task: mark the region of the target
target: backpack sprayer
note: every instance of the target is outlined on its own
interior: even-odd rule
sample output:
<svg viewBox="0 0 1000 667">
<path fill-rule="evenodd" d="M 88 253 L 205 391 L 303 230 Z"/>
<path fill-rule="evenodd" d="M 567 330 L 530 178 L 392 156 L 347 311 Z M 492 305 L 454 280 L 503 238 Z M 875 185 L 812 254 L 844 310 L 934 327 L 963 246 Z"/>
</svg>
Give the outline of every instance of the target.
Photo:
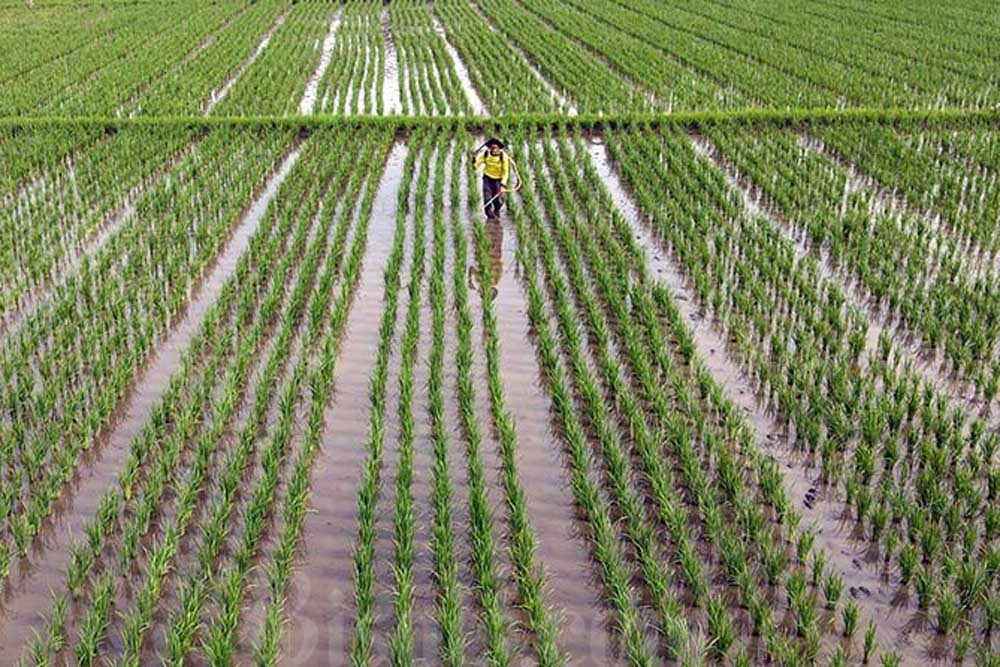
<svg viewBox="0 0 1000 667">
<path fill-rule="evenodd" d="M 504 189 L 501 185 L 501 190 L 482 206 L 483 208 L 487 208 L 498 198 L 505 192 L 517 192 L 522 186 L 523 182 L 516 164 L 513 159 L 504 147 L 500 148 L 507 156 L 509 162 L 517 178 L 517 183 L 515 187 L 510 189 Z M 482 144 L 473 151 L 474 156 L 477 154 L 492 141 L 489 140 Z"/>
</svg>

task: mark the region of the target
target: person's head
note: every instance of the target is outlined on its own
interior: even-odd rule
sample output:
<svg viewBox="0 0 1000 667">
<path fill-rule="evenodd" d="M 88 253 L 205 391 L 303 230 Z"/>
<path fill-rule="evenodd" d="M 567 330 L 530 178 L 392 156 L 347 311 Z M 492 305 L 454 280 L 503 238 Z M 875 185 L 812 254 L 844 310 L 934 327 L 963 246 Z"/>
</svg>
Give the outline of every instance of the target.
<svg viewBox="0 0 1000 667">
<path fill-rule="evenodd" d="M 500 155 L 504 147 L 502 142 L 498 139 L 492 137 L 487 143 L 487 147 L 490 153 L 495 156 Z"/>
</svg>

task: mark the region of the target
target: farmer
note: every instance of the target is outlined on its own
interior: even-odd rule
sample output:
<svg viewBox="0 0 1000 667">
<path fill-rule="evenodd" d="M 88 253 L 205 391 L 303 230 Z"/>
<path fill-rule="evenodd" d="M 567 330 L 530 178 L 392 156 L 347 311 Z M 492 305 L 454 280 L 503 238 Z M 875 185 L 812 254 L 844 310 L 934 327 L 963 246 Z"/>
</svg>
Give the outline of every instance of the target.
<svg viewBox="0 0 1000 667">
<path fill-rule="evenodd" d="M 504 150 L 504 145 L 498 138 L 490 138 L 485 145 L 476 151 L 474 165 L 474 169 L 478 170 L 482 165 L 483 169 L 483 189 L 484 209 L 488 221 L 499 221 L 499 214 L 504 202 L 505 196 L 507 191 L 510 168 L 510 158 Z"/>
</svg>

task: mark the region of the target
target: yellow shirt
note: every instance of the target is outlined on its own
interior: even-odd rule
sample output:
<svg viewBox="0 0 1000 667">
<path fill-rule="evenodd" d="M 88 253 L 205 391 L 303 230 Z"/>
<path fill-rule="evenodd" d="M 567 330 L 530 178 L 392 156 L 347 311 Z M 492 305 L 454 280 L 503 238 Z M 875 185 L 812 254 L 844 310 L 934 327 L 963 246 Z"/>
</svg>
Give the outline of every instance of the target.
<svg viewBox="0 0 1000 667">
<path fill-rule="evenodd" d="M 485 165 L 484 174 L 491 178 L 500 180 L 503 186 L 507 188 L 509 173 L 509 158 L 505 152 L 501 152 L 497 157 L 488 152 L 478 152 L 474 164 L 474 169 L 478 169 L 481 166 Z"/>
</svg>

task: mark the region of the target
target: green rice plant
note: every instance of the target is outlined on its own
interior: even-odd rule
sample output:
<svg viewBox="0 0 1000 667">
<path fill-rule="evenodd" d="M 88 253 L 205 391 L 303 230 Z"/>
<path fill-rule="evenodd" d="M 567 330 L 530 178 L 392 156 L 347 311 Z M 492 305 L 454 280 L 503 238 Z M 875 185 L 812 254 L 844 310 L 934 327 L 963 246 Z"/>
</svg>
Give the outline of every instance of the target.
<svg viewBox="0 0 1000 667">
<path fill-rule="evenodd" d="M 898 667 L 901 663 L 901 658 L 898 653 L 892 652 L 883 653 L 880 658 L 880 665 L 883 667 Z"/>
<path fill-rule="evenodd" d="M 937 599 L 938 610 L 936 627 L 939 634 L 948 635 L 952 633 L 958 624 L 961 614 L 961 610 L 960 603 L 956 596 L 949 590 L 944 590 L 939 592 Z"/>
<path fill-rule="evenodd" d="M 412 408 L 414 385 L 413 373 L 420 333 L 422 286 L 424 272 L 426 191 L 429 179 L 431 159 L 429 155 L 421 163 L 418 171 L 413 219 L 413 235 L 408 307 L 404 324 L 400 354 L 402 360 L 399 378 L 399 394 L 398 417 L 400 433 L 397 445 L 399 454 L 395 482 L 395 504 L 393 512 L 394 540 L 394 558 L 393 569 L 395 625 L 389 638 L 390 662 L 394 665 L 408 665 L 412 663 L 414 638 L 411 617 L 413 610 L 413 578 L 415 521 L 412 494 L 414 423 Z"/>
<path fill-rule="evenodd" d="M 490 401 L 491 417 L 499 439 L 501 459 L 501 480 L 507 504 L 510 509 L 511 555 L 521 603 L 528 612 L 529 624 L 536 636 L 534 648 L 539 660 L 544 664 L 557 665 L 565 662 L 566 656 L 556 644 L 558 629 L 552 613 L 544 603 L 544 578 L 534 559 L 537 542 L 527 512 L 525 495 L 518 476 L 515 454 L 517 443 L 516 429 L 513 418 L 506 406 L 505 389 L 501 380 L 500 367 L 500 343 L 496 318 L 487 290 L 493 288 L 485 280 L 480 283 L 483 329 L 485 333 L 487 377 Z M 478 220 L 474 223 L 477 265 L 481 276 L 491 275 L 488 269 L 489 264 L 488 241 L 482 222 Z"/>
<path fill-rule="evenodd" d="M 844 629 L 843 630 L 843 636 L 849 639 L 853 638 L 857 628 L 860 613 L 858 605 L 856 601 L 852 599 L 843 607 L 841 612 Z"/>
<path fill-rule="evenodd" d="M 434 506 L 434 522 L 431 548 L 436 562 L 436 577 L 439 589 L 438 622 L 442 634 L 441 657 L 446 665 L 459 665 L 463 664 L 464 648 L 462 614 L 451 512 L 452 493 L 449 472 L 448 454 L 449 444 L 444 418 L 443 376 L 444 364 L 445 304 L 445 241 L 446 231 L 443 211 L 445 163 L 449 153 L 439 144 L 435 172 L 432 219 L 433 231 L 432 271 L 430 279 L 430 301 L 432 309 L 432 349 L 430 355 L 429 403 L 434 455 L 432 470 L 432 502 Z"/>
<path fill-rule="evenodd" d="M 725 659 L 736 637 L 725 601 L 721 598 L 713 595 L 709 597 L 706 606 L 706 611 L 708 619 L 709 639 L 709 650 L 716 659 L 721 661 Z"/>
<path fill-rule="evenodd" d="M 89 612 L 80 626 L 78 632 L 77 642 L 73 650 L 79 665 L 91 665 L 95 662 L 98 650 L 102 642 L 110 621 L 110 613 L 115 591 L 115 583 L 110 574 L 105 573 L 99 579 L 96 585 L 94 597 Z"/>
<path fill-rule="evenodd" d="M 834 609 L 839 601 L 843 588 L 843 577 L 837 573 L 831 573 L 827 575 L 824 584 L 824 594 L 826 601 L 826 605 L 828 609 Z"/>
<path fill-rule="evenodd" d="M 971 646 L 973 638 L 973 635 L 971 631 L 968 627 L 963 627 L 958 633 L 955 640 L 955 658 L 956 662 L 962 663 L 964 660 Z"/>
<path fill-rule="evenodd" d="M 924 610 L 929 609 L 931 603 L 936 596 L 938 588 L 930 571 L 922 566 L 918 566 L 917 572 L 915 578 L 915 588 L 918 599 L 918 608 Z"/>
<path fill-rule="evenodd" d="M 583 428 L 572 408 L 573 400 L 569 387 L 563 377 L 562 366 L 558 359 L 557 344 L 550 331 L 536 275 L 536 256 L 522 216 L 518 209 L 512 208 L 518 238 L 519 262 L 524 270 L 529 302 L 529 316 L 538 335 L 538 349 L 542 366 L 546 370 L 548 387 L 554 407 L 565 427 L 564 439 L 569 447 L 571 455 L 574 494 L 587 515 L 593 540 L 598 546 L 597 553 L 602 562 L 605 584 L 608 589 L 630 661 L 634 664 L 650 664 L 650 659 L 644 646 L 636 613 L 634 593 L 629 582 L 631 578 L 615 537 L 615 531 L 608 510 L 601 500 L 602 496 L 589 478 L 590 459 Z M 572 335 L 571 330 L 564 330 L 564 334 Z"/>
<path fill-rule="evenodd" d="M 342 272 L 343 280 L 333 306 L 327 326 L 317 324 L 306 331 L 306 349 L 314 344 L 322 356 L 308 380 L 312 397 L 309 409 L 308 431 L 294 466 L 281 511 L 285 523 L 271 561 L 265 568 L 269 594 L 264 626 L 254 645 L 255 659 L 262 664 L 273 664 L 277 661 L 285 611 L 286 592 L 290 583 L 295 552 L 305 517 L 309 493 L 309 480 L 322 434 L 324 409 L 332 389 L 339 343 L 358 284 L 378 174 L 374 169 L 368 173 L 365 193 L 358 210 L 359 226 Z M 366 139 L 368 155 L 386 152 L 389 142 L 386 135 L 374 132 Z M 331 254 L 321 282 L 324 293 L 329 294 L 331 272 L 340 261 L 340 250 Z M 352 178 L 349 199 L 356 200 L 364 171 L 354 171 L 356 178 Z M 275 504 L 271 493 L 260 498 L 262 507 Z M 345 206 L 341 214 L 344 224 L 351 217 L 350 208 Z M 236 600 L 243 596 L 241 587 L 226 598 Z M 231 613 L 229 627 L 235 630 L 236 620 Z M 245 572 L 235 577 L 237 581 L 244 579 Z M 229 606 L 238 612 L 238 602 Z M 226 630 L 232 642 L 233 631 Z M 346 235 L 340 234 L 338 244 Z"/>
<path fill-rule="evenodd" d="M 814 550 L 813 553 L 811 585 L 815 588 L 819 586 L 824 574 L 826 557 L 825 552 L 821 550 Z"/>
<path fill-rule="evenodd" d="M 996 628 L 1000 627 L 1000 594 L 992 593 L 984 600 L 983 608 L 985 627 L 985 631 L 987 635 L 991 635 Z"/>
<path fill-rule="evenodd" d="M 838 649 L 830 656 L 829 667 L 847 667 L 849 658 L 849 655 L 847 651 L 844 647 L 838 647 Z"/>
<path fill-rule="evenodd" d="M 862 664 L 868 664 L 871 656 L 877 648 L 876 635 L 876 626 L 874 620 L 870 619 L 866 629 L 864 637 L 862 660 Z"/>
</svg>

